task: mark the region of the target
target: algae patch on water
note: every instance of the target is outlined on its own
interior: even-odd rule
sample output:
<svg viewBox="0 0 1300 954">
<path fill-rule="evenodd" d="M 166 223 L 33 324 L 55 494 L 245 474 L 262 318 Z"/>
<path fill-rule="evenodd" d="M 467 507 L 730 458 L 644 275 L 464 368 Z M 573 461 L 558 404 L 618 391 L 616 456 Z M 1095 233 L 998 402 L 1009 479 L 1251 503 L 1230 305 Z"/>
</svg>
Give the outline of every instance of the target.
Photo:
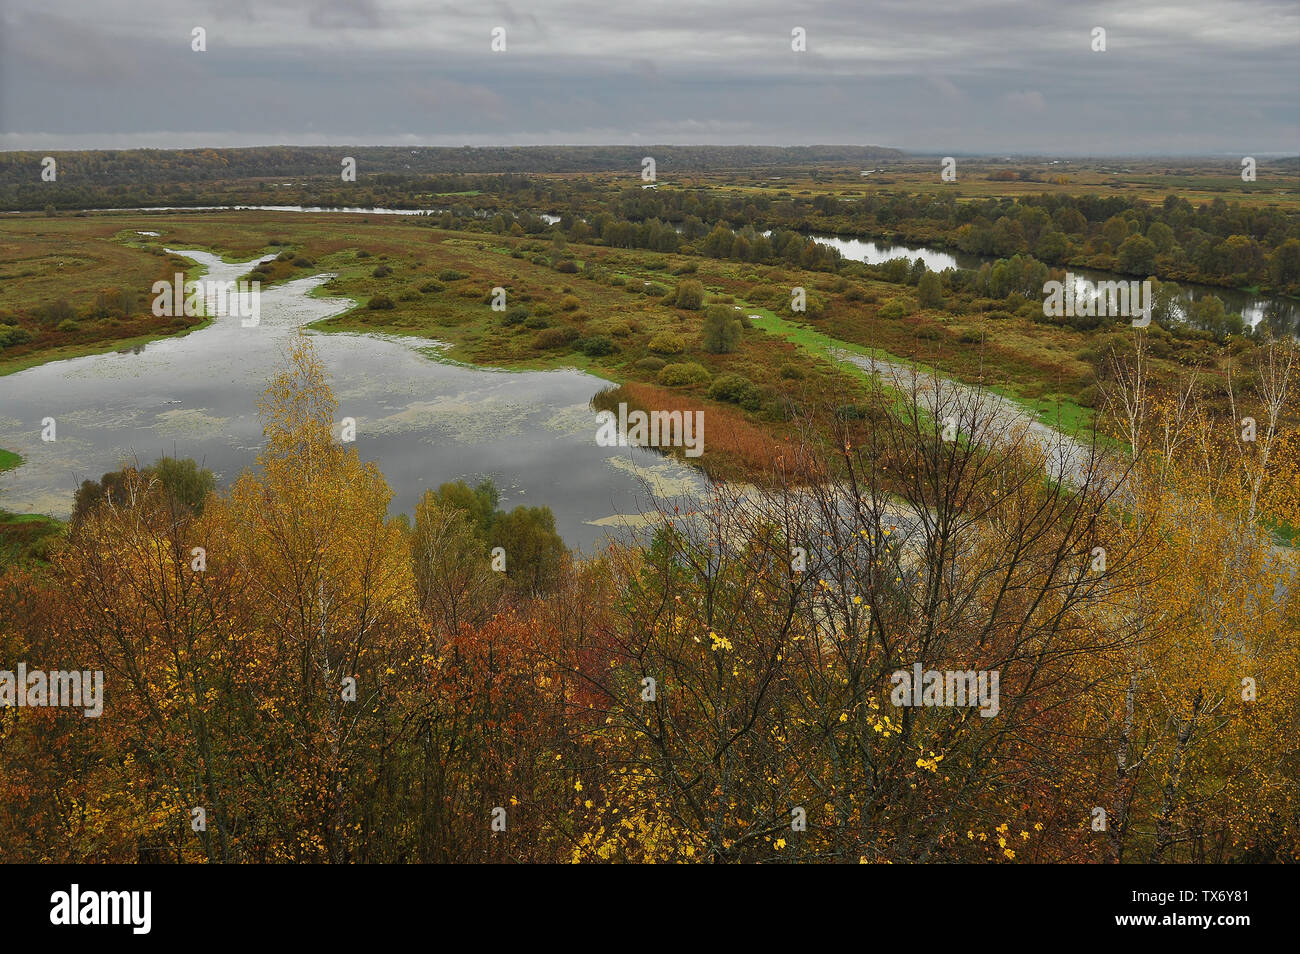
<svg viewBox="0 0 1300 954">
<path fill-rule="evenodd" d="M 155 417 L 154 430 L 161 435 L 174 438 L 209 439 L 221 436 L 229 419 L 208 414 L 199 409 L 175 409 L 159 413 Z"/>
</svg>

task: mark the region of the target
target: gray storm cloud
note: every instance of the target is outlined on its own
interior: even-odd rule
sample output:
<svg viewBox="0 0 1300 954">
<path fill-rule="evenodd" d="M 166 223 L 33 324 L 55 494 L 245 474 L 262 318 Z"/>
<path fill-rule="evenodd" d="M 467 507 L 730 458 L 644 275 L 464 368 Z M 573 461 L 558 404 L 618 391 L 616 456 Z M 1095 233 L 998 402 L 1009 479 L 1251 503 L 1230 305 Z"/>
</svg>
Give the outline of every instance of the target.
<svg viewBox="0 0 1300 954">
<path fill-rule="evenodd" d="M 6 0 L 0 44 L 0 148 L 177 147 L 339 143 L 460 145 L 670 142 L 732 144 L 870 143 L 918 151 L 984 152 L 1294 154 L 1300 139 L 1296 51 L 1300 43 L 1300 5 L 1293 2 L 1041 3 L 830 0 L 804 9 L 784 1 L 614 3 L 553 0 L 460 4 L 398 0 L 105 0 Z M 798 25 L 807 31 L 807 52 L 792 52 L 789 32 Z M 191 51 L 191 30 L 206 29 L 207 52 Z M 1091 50 L 1091 30 L 1107 29 L 1107 51 Z M 506 29 L 507 50 L 491 51 L 491 30 Z"/>
</svg>

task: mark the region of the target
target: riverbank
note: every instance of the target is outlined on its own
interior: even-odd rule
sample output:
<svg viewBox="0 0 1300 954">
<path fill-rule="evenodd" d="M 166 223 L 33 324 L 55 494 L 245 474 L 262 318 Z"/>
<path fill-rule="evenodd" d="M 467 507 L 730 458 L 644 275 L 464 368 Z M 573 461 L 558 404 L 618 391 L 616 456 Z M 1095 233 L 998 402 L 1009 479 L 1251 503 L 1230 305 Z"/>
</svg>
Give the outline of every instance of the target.
<svg viewBox="0 0 1300 954">
<path fill-rule="evenodd" d="M 178 270 L 188 282 L 203 275 L 193 263 L 174 261 L 154 243 L 143 241 L 146 224 L 124 229 L 121 221 L 67 218 L 30 218 L 13 221 L 0 220 L 0 245 L 7 251 L 20 247 L 22 254 L 6 258 L 3 268 L 4 306 L 0 311 L 0 331 L 7 326 L 20 328 L 30 340 L 6 345 L 0 336 L 0 377 L 53 361 L 139 348 L 152 341 L 183 337 L 207 326 L 209 319 L 203 315 L 153 316 L 148 293 L 156 279 L 172 282 Z"/>
<path fill-rule="evenodd" d="M 48 516 L 37 514 L 13 513 L 0 506 L 0 575 L 11 565 L 45 562 L 52 544 L 65 531 L 65 524 Z M 19 466 L 23 461 L 21 455 L 0 448 L 0 475 Z"/>
</svg>

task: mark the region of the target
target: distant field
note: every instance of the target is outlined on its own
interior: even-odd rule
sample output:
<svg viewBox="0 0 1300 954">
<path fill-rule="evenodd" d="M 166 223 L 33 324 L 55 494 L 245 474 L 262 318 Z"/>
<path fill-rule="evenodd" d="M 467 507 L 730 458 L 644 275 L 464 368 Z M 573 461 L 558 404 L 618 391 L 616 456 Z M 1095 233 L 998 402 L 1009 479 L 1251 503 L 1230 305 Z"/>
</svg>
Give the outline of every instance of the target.
<svg viewBox="0 0 1300 954">
<path fill-rule="evenodd" d="M 1124 195 L 1158 203 L 1171 193 L 1197 204 L 1223 198 L 1253 206 L 1276 205 L 1284 209 L 1300 209 L 1300 166 L 1295 159 L 1259 162 L 1254 183 L 1242 182 L 1240 160 L 1186 164 L 1149 160 L 1119 161 L 1067 160 L 1053 166 L 1052 160 L 991 162 L 987 159 L 956 157 L 956 182 L 943 182 L 940 178 L 941 156 L 877 162 L 867 168 L 879 168 L 866 177 L 860 174 L 867 170 L 848 167 L 827 168 L 778 177 L 761 172 L 675 176 L 666 172 L 659 187 L 705 186 L 721 193 L 750 192 L 850 196 L 885 192 L 904 193 L 951 192 L 961 199 L 1048 194 Z"/>
</svg>

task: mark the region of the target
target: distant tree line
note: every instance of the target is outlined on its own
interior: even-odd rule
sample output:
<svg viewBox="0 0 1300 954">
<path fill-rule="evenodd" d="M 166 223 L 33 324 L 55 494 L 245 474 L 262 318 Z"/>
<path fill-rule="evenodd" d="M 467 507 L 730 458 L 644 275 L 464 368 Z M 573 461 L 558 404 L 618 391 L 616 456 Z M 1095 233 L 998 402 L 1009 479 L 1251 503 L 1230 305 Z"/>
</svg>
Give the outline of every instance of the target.
<svg viewBox="0 0 1300 954">
<path fill-rule="evenodd" d="M 662 174 L 695 173 L 740 168 L 795 169 L 818 163 L 865 163 L 903 155 L 899 150 L 870 146 L 589 146 L 435 147 L 354 146 L 325 147 L 270 146 L 241 149 L 19 151 L 0 153 L 0 204 L 6 209 L 40 209 L 51 202 L 60 208 L 71 208 L 64 200 L 72 190 L 103 186 L 202 184 L 263 177 L 338 177 L 343 156 L 356 158 L 359 176 L 387 173 L 409 178 L 444 174 L 605 172 L 627 170 L 639 176 L 643 157 L 653 156 Z M 54 183 L 41 182 L 41 162 L 47 154 L 57 159 L 58 179 Z"/>
</svg>

